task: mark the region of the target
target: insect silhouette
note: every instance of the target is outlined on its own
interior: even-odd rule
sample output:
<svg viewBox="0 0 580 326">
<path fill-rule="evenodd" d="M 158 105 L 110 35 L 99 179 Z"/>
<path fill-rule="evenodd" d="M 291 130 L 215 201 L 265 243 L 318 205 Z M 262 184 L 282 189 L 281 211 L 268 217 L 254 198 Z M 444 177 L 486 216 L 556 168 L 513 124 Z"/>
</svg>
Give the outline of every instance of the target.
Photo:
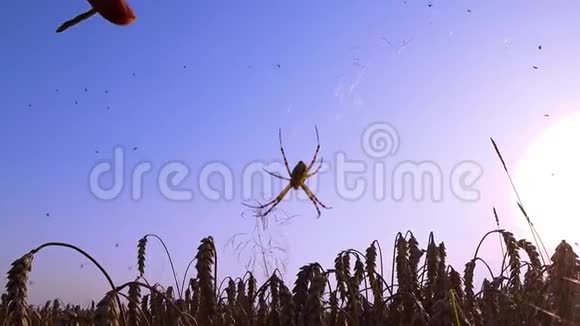
<svg viewBox="0 0 580 326">
<path fill-rule="evenodd" d="M 284 198 L 290 189 L 298 190 L 300 188 L 306 193 L 314 205 L 318 213 L 317 218 L 319 218 L 321 214 L 319 205 L 326 209 L 332 208 L 324 205 L 308 187 L 305 183 L 307 179 L 318 173 L 323 163 L 323 159 L 321 159 L 320 164 L 313 172 L 310 172 L 315 165 L 320 148 L 319 136 L 317 127 L 315 127 L 317 142 L 317 146 L 312 160 L 308 166 L 303 161 L 299 161 L 292 171 L 290 169 L 282 143 L 281 129 L 279 129 L 279 138 L 280 148 L 289 177 L 284 177 L 264 169 L 264 171 L 272 176 L 289 182 L 287 186 L 271 201 L 263 205 L 253 206 L 243 203 L 245 206 L 256 209 L 262 209 L 269 207 L 260 217 L 264 217 L 274 209 Z"/>
<path fill-rule="evenodd" d="M 114 24 L 123 26 L 128 25 L 135 21 L 136 17 L 132 9 L 129 5 L 126 0 L 88 0 L 88 1 L 92 8 L 89 10 L 63 23 L 55 32 L 60 33 L 73 26 L 81 22 L 90 18 L 96 14 L 99 14 L 108 21 Z"/>
</svg>

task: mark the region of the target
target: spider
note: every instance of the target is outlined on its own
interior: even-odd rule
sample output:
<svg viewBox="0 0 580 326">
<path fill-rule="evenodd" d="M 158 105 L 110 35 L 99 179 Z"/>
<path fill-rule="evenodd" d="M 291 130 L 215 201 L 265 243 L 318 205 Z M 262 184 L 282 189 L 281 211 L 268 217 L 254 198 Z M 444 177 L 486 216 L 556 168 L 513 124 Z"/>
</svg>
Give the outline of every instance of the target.
<svg viewBox="0 0 580 326">
<path fill-rule="evenodd" d="M 308 166 L 303 161 L 299 161 L 292 171 L 290 169 L 282 143 L 282 133 L 280 128 L 279 131 L 279 138 L 280 148 L 289 177 L 290 178 L 282 176 L 264 169 L 265 172 L 276 178 L 289 181 L 288 185 L 272 200 L 265 204 L 258 206 L 252 206 L 244 203 L 245 206 L 257 209 L 262 209 L 269 207 L 260 217 L 264 217 L 274 209 L 282 200 L 291 188 L 297 190 L 300 188 L 305 192 L 314 205 L 318 213 L 317 218 L 319 218 L 321 214 L 319 205 L 326 209 L 331 209 L 332 207 L 325 206 L 314 194 L 305 183 L 307 179 L 318 173 L 324 160 L 321 157 L 320 165 L 312 172 L 309 171 L 314 167 L 320 147 L 319 136 L 317 127 L 315 127 L 317 142 L 317 146 L 312 160 Z"/>
</svg>

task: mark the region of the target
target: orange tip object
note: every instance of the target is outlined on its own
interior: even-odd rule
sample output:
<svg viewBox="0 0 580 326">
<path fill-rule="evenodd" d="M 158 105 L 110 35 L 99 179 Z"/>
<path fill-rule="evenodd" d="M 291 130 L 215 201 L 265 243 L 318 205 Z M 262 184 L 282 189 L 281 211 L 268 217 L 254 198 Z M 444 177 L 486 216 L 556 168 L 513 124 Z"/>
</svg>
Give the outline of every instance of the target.
<svg viewBox="0 0 580 326">
<path fill-rule="evenodd" d="M 91 5 L 95 11 L 108 21 L 114 24 L 119 25 L 128 25 L 135 21 L 136 17 L 132 9 L 129 5 L 126 0 L 87 0 Z"/>
</svg>

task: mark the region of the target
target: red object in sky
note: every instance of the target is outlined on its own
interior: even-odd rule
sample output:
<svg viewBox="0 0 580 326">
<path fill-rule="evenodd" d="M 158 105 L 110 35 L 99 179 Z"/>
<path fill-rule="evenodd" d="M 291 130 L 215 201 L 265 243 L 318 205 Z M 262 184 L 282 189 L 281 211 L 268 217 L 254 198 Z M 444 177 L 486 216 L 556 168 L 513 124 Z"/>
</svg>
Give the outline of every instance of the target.
<svg viewBox="0 0 580 326">
<path fill-rule="evenodd" d="M 133 11 L 129 5 L 125 0 L 88 0 L 92 7 L 104 18 L 110 22 L 117 25 L 128 25 L 134 21 L 136 17 Z"/>
<path fill-rule="evenodd" d="M 110 22 L 117 25 L 124 26 L 128 25 L 135 21 L 136 17 L 132 9 L 129 5 L 126 0 L 88 0 L 92 7 L 89 11 L 83 13 L 64 23 L 58 28 L 56 32 L 59 33 L 91 17 L 97 13 Z"/>
</svg>

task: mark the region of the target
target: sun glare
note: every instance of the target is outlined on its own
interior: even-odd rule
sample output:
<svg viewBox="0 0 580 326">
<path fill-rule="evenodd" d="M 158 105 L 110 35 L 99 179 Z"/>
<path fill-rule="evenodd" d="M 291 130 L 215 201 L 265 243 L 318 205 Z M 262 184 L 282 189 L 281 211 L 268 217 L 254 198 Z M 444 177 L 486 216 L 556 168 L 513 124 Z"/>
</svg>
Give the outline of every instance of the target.
<svg viewBox="0 0 580 326">
<path fill-rule="evenodd" d="M 567 240 L 574 248 L 580 240 L 580 114 L 576 113 L 555 122 L 531 141 L 530 145 L 517 165 L 515 170 L 514 181 L 519 192 L 523 203 L 527 212 L 546 245 L 552 247 L 562 240 Z"/>
</svg>

